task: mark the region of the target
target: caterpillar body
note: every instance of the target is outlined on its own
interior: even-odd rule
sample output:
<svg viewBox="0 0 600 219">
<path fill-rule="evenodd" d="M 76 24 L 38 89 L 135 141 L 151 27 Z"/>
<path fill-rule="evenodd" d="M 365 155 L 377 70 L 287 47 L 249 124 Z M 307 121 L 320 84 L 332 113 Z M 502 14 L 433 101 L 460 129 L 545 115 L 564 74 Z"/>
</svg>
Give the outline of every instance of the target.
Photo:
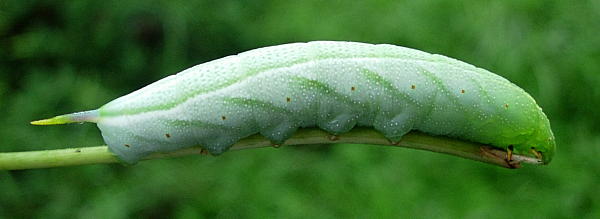
<svg viewBox="0 0 600 219">
<path fill-rule="evenodd" d="M 141 158 L 154 152 L 164 152 L 199 145 L 213 154 L 221 154 L 237 141 L 258 132 L 276 144 L 281 144 L 300 127 L 318 127 L 334 135 L 346 132 L 357 126 L 373 127 L 391 141 L 398 141 L 412 129 L 434 135 L 443 135 L 514 150 L 518 154 L 541 153 L 545 163 L 549 162 L 555 150 L 555 143 L 548 119 L 532 97 L 523 90 L 505 79 L 488 71 L 451 58 L 393 45 L 382 44 L 378 45 L 352 42 L 318 41 L 305 43 L 294 43 L 256 49 L 201 64 L 167 77 L 129 94 L 114 100 L 96 110 L 74 113 L 34 122 L 39 125 L 58 124 L 74 122 L 96 122 L 110 150 L 126 163 L 135 163 Z"/>
</svg>

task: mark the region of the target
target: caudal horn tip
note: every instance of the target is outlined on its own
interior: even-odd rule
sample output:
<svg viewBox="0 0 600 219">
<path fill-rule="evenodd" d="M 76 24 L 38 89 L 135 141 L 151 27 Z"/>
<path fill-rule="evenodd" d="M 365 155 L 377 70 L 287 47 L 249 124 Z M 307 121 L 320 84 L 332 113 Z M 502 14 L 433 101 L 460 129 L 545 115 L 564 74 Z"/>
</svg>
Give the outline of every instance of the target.
<svg viewBox="0 0 600 219">
<path fill-rule="evenodd" d="M 98 111 L 96 110 L 90 110 L 92 111 L 87 111 L 69 114 L 56 116 L 48 119 L 39 120 L 30 122 L 30 124 L 35 125 L 54 125 L 71 123 L 80 122 L 96 122 L 96 121 L 98 117 Z"/>
<path fill-rule="evenodd" d="M 55 116 L 55 117 L 47 119 L 40 120 L 29 122 L 33 125 L 51 125 L 64 124 L 74 122 L 67 117 L 65 116 Z"/>
</svg>

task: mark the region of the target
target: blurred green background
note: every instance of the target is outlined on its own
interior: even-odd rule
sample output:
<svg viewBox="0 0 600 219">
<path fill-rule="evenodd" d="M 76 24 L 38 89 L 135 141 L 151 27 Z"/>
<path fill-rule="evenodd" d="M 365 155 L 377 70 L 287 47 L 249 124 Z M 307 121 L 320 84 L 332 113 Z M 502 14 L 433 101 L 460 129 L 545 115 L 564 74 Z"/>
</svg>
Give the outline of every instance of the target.
<svg viewBox="0 0 600 219">
<path fill-rule="evenodd" d="M 350 145 L 268 148 L 227 153 L 218 157 L 191 156 L 183 158 L 149 161 L 128 167 L 117 164 L 16 171 L 0 171 L 0 218 L 42 217 L 47 218 L 79 217 L 84 218 L 168 217 L 185 218 L 208 217 L 290 217 L 381 217 L 526 218 L 600 218 L 600 18 L 600 1 L 509 0 L 505 1 L 443 1 L 439 0 L 407 1 L 239 1 L 213 0 L 192 2 L 184 1 L 33 1 L 1 0 L 0 8 L 0 152 L 102 145 L 101 135 L 94 124 L 37 127 L 29 125 L 29 121 L 59 114 L 96 108 L 113 99 L 196 64 L 255 48 L 291 42 L 318 40 L 340 40 L 395 44 L 450 56 L 489 70 L 503 76 L 525 89 L 535 98 L 551 120 L 558 147 L 557 155 L 549 166 L 529 166 L 516 170 L 509 170 L 485 164 L 430 152 L 369 146 Z"/>
</svg>

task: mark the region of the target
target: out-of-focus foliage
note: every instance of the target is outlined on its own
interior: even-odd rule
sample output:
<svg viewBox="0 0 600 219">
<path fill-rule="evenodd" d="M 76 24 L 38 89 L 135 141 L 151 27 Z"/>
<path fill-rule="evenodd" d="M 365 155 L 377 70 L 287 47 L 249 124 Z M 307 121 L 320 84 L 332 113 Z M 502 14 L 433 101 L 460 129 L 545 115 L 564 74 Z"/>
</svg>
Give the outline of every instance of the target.
<svg viewBox="0 0 600 219">
<path fill-rule="evenodd" d="M 250 49 L 289 42 L 319 40 L 342 40 L 395 44 L 447 55 L 493 71 L 509 79 L 533 95 L 552 122 L 558 145 L 557 155 L 549 166 L 509 170 L 439 154 L 412 150 L 351 145 L 270 148 L 228 153 L 218 157 L 191 157 L 143 162 L 131 168 L 116 164 L 33 170 L 0 172 L 0 218 L 34 217 L 39 218 L 114 218 L 158 216 L 185 218 L 208 217 L 399 217 L 524 218 L 573 217 L 600 218 L 600 71 L 600 1 L 509 0 L 505 1 L 449 1 L 433 0 L 411 1 L 382 0 L 372 1 L 182 1 L 34 1 L 2 0 L 0 7 L 0 152 L 100 145 L 104 144 L 94 124 L 44 127 L 29 126 L 28 121 L 59 114 L 96 108 L 110 100 L 193 65 Z"/>
</svg>

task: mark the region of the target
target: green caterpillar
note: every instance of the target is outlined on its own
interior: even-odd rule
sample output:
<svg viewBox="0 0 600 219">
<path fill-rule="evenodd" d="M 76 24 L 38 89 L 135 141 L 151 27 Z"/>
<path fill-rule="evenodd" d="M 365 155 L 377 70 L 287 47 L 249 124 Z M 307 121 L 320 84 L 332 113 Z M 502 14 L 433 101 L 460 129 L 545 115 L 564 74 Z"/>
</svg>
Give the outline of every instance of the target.
<svg viewBox="0 0 600 219">
<path fill-rule="evenodd" d="M 257 49 L 198 65 L 158 81 L 134 92 L 112 101 L 96 110 L 64 115 L 31 123 L 41 125 L 81 122 L 96 122 L 110 150 L 126 163 L 135 163 L 141 158 L 154 152 L 165 152 L 200 145 L 213 154 L 221 154 L 240 139 L 257 133 L 261 134 L 276 144 L 281 144 L 300 127 L 318 127 L 334 135 L 347 132 L 356 126 L 372 127 L 395 143 L 410 131 L 415 130 L 434 135 L 442 135 L 492 145 L 519 154 L 539 157 L 547 164 L 551 159 L 555 150 L 555 143 L 548 119 L 532 97 L 523 90 L 505 79 L 486 70 L 443 56 L 392 45 L 376 45 L 352 42 L 317 41 L 305 43 L 294 43 Z"/>
</svg>

